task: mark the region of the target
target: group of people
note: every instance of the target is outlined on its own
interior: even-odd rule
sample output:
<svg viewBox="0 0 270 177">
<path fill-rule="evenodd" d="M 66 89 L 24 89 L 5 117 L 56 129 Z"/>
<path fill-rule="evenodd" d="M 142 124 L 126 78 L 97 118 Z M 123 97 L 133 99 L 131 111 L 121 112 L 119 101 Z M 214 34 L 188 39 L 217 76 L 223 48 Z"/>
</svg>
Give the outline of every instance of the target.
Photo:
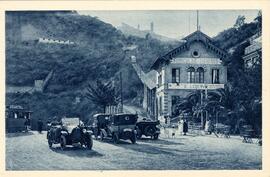
<svg viewBox="0 0 270 177">
<path fill-rule="evenodd" d="M 183 136 L 187 135 L 188 129 L 188 124 L 187 120 L 180 120 L 178 123 L 178 130 L 180 134 L 181 135 L 185 135 Z M 175 138 L 177 133 L 176 134 L 177 129 L 176 126 L 173 125 L 172 127 L 171 136 L 173 138 Z M 169 128 L 168 130 L 165 126 L 164 129 L 164 133 L 167 138 L 171 137 L 170 136 L 170 133 Z"/>
<path fill-rule="evenodd" d="M 31 123 L 30 118 L 25 118 L 24 127 L 25 125 L 25 132 L 26 132 L 30 131 Z M 38 119 L 37 124 L 37 129 L 39 133 L 42 133 L 43 125 L 43 123 L 41 119 Z"/>
<path fill-rule="evenodd" d="M 178 133 L 179 131 L 180 135 L 185 135 L 183 136 L 187 135 L 189 129 L 188 125 L 188 121 L 185 119 L 181 119 L 178 123 Z M 211 120 L 209 119 L 207 120 L 206 120 L 205 124 L 204 129 L 203 129 L 206 134 L 212 134 L 212 133 L 214 130 L 214 126 Z M 172 137 L 173 139 L 176 135 L 177 128 L 174 126 L 172 126 L 171 138 Z M 164 130 L 165 136 L 170 137 L 170 133 L 168 129 L 164 128 Z"/>
</svg>

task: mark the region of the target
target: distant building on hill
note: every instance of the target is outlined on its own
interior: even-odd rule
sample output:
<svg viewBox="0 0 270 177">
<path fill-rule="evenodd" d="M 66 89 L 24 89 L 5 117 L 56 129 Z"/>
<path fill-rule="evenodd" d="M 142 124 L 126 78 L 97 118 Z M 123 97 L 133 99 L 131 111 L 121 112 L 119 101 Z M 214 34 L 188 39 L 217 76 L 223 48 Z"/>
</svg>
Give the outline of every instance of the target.
<svg viewBox="0 0 270 177">
<path fill-rule="evenodd" d="M 72 45 L 76 44 L 75 43 L 71 41 L 67 40 L 67 41 L 55 39 L 43 38 L 39 38 L 38 41 L 40 43 L 55 44 L 71 45 Z"/>
<path fill-rule="evenodd" d="M 146 30 L 142 30 L 138 24 L 137 28 L 135 27 L 133 27 L 125 23 L 122 23 L 121 26 L 117 27 L 124 35 L 129 36 L 136 36 L 141 38 L 145 38 L 145 37 L 150 35 L 152 38 L 160 40 L 160 41 L 174 43 L 178 42 L 178 40 L 161 35 L 154 32 L 154 22 L 150 23 L 150 29 Z"/>
<path fill-rule="evenodd" d="M 38 43 L 56 44 L 71 45 L 75 44 L 75 42 L 69 40 L 62 37 L 53 35 L 53 34 L 45 29 L 42 29 L 36 25 L 32 24 L 28 22 L 25 22 L 25 19 L 27 19 L 26 15 L 30 13 L 21 11 L 23 12 L 18 11 L 14 12 L 13 11 L 10 11 L 6 12 L 6 36 L 10 41 L 8 42 L 15 44 L 20 44 L 22 43 L 27 44 L 39 42 Z M 73 13 L 68 11 L 61 13 L 63 12 L 52 11 L 51 13 L 58 15 L 69 13 Z M 30 16 L 27 20 L 31 20 Z M 46 12 L 41 12 L 44 13 L 48 13 Z M 35 13 L 38 14 L 38 12 Z"/>
<path fill-rule="evenodd" d="M 46 77 L 44 80 L 36 80 L 34 81 L 34 85 L 32 86 L 19 86 L 7 85 L 6 88 L 6 93 L 28 93 L 39 92 L 43 92 L 44 90 L 47 86 L 49 82 L 53 75 L 53 69 Z"/>
<path fill-rule="evenodd" d="M 246 69 L 252 68 L 253 66 L 257 64 L 261 64 L 262 50 L 262 42 L 261 31 L 250 38 L 249 41 L 250 45 L 245 48 L 244 57 L 243 55 L 244 64 Z"/>
<path fill-rule="evenodd" d="M 150 26 L 150 30 L 153 34 L 154 30 L 154 24 L 155 23 L 151 22 Z"/>
</svg>

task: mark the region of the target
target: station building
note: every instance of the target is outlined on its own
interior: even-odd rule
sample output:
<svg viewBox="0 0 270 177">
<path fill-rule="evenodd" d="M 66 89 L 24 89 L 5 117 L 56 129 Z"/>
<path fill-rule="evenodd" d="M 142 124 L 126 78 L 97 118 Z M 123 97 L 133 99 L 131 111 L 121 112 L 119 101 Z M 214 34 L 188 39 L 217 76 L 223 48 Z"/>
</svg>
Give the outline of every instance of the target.
<svg viewBox="0 0 270 177">
<path fill-rule="evenodd" d="M 223 88 L 227 81 L 227 68 L 221 61 L 227 57 L 227 53 L 223 50 L 214 45 L 213 40 L 208 36 L 199 30 L 198 30 L 182 39 L 185 41 L 181 45 L 160 57 L 157 58 L 151 67 L 151 72 L 155 71 L 155 79 L 151 79 L 155 82 L 155 87 L 149 87 L 144 78 L 144 84 L 145 89 L 144 93 L 145 107 L 149 114 L 162 122 L 167 122 L 166 119 L 173 119 L 175 116 L 175 104 L 183 99 L 191 93 L 197 90 L 203 90 L 205 94 L 209 90 Z"/>
</svg>

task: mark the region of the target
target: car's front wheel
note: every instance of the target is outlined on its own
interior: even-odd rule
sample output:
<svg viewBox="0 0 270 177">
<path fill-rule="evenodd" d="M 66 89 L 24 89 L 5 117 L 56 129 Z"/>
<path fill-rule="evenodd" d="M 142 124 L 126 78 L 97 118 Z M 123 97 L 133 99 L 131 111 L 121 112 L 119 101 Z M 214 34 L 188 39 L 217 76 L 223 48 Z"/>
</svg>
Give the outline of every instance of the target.
<svg viewBox="0 0 270 177">
<path fill-rule="evenodd" d="M 154 134 L 156 130 L 153 126 L 147 126 L 144 130 L 144 134 L 147 136 L 151 136 L 151 138 Z"/>
<path fill-rule="evenodd" d="M 86 147 L 90 150 L 91 150 L 93 145 L 93 141 L 91 137 L 91 135 L 89 135 L 86 139 Z"/>
<path fill-rule="evenodd" d="M 52 142 L 50 133 L 48 131 L 47 136 L 48 144 L 49 148 L 51 148 L 53 143 Z"/>
<path fill-rule="evenodd" d="M 130 139 L 133 145 L 134 144 L 136 143 L 136 134 L 133 134 Z"/>
<path fill-rule="evenodd" d="M 104 139 L 104 135 L 101 130 L 100 135 L 100 140 L 103 141 Z"/>
<path fill-rule="evenodd" d="M 137 136 L 136 134 L 137 138 L 137 139 L 141 139 L 142 135 L 142 131 L 138 129 L 137 132 Z"/>
<path fill-rule="evenodd" d="M 119 142 L 119 136 L 117 134 L 113 134 L 113 142 L 116 144 L 120 143 Z"/>
<path fill-rule="evenodd" d="M 60 140 L 60 145 L 62 150 L 64 150 L 66 147 L 66 137 L 63 135 L 61 135 Z"/>
<path fill-rule="evenodd" d="M 48 139 L 48 144 L 49 148 L 52 148 L 52 144 L 53 144 L 51 140 L 52 139 Z"/>
<path fill-rule="evenodd" d="M 153 137 L 154 140 L 157 140 L 159 136 L 159 134 L 155 134 Z"/>
</svg>

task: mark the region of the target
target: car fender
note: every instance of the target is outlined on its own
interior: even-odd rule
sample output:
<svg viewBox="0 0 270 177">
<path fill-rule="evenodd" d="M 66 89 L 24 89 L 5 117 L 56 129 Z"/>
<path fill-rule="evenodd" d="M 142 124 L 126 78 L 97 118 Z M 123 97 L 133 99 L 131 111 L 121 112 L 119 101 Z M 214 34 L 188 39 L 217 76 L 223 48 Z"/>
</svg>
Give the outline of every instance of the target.
<svg viewBox="0 0 270 177">
<path fill-rule="evenodd" d="M 65 136 L 69 134 L 65 131 L 61 131 L 61 135 L 64 135 Z"/>
<path fill-rule="evenodd" d="M 91 130 L 87 130 L 86 133 L 90 135 L 94 134 L 93 133 L 93 131 Z"/>
<path fill-rule="evenodd" d="M 83 135 L 86 136 L 90 136 L 91 137 L 93 133 L 91 130 L 87 130 L 86 132 L 83 132 Z"/>
<path fill-rule="evenodd" d="M 125 128 L 124 127 L 123 132 L 131 132 L 134 131 L 130 128 Z"/>
</svg>

